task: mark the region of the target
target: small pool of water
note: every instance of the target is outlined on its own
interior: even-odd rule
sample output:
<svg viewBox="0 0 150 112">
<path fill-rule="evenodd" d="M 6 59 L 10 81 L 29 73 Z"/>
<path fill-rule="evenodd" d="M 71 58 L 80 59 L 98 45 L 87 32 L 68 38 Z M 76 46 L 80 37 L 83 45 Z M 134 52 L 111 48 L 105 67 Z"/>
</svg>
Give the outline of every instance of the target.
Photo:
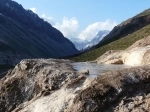
<svg viewBox="0 0 150 112">
<path fill-rule="evenodd" d="M 122 65 L 121 65 L 107 64 L 109 65 L 105 64 L 103 64 L 91 63 L 87 62 L 89 63 L 85 62 L 74 62 L 76 63 L 72 63 L 72 64 L 74 68 L 75 69 L 79 71 L 85 70 L 89 70 L 90 74 L 89 78 L 90 77 L 98 77 L 96 76 L 100 75 L 105 72 L 112 70 L 117 70 L 125 68 L 128 68 L 132 66 Z"/>
</svg>

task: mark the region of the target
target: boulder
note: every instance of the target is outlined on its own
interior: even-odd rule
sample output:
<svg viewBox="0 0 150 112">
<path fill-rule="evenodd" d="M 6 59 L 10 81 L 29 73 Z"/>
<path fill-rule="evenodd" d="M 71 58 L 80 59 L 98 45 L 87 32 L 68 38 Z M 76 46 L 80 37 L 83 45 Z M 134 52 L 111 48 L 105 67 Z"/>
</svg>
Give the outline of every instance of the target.
<svg viewBox="0 0 150 112">
<path fill-rule="evenodd" d="M 89 75 L 89 70 L 81 70 L 80 73 L 83 74 Z"/>
</svg>

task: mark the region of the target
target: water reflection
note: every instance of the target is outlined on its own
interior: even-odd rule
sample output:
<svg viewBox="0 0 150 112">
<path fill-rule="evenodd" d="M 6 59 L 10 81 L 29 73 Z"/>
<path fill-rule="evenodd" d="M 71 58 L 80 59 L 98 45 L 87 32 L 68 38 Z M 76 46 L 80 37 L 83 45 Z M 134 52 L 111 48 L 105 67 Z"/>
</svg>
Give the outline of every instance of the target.
<svg viewBox="0 0 150 112">
<path fill-rule="evenodd" d="M 97 76 L 102 74 L 103 73 L 107 71 L 114 70 L 123 69 L 124 68 L 128 68 L 131 66 L 123 65 L 118 65 L 108 64 L 110 65 L 102 64 L 93 63 L 81 62 L 75 62 L 77 63 L 72 63 L 72 64 L 74 68 L 75 69 L 79 71 L 85 70 L 89 70 L 90 74 L 90 77 L 97 77 Z"/>
</svg>

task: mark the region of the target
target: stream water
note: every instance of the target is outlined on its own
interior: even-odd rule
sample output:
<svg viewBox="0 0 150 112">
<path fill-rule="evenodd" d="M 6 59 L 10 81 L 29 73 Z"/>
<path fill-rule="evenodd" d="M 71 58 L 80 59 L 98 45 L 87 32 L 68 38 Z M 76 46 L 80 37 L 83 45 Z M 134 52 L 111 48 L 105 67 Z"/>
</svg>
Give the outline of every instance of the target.
<svg viewBox="0 0 150 112">
<path fill-rule="evenodd" d="M 99 75 L 100 75 L 105 72 L 108 71 L 113 70 L 117 70 L 125 68 L 128 68 L 132 66 L 122 65 L 120 65 L 108 64 L 109 65 L 105 64 L 100 64 L 94 63 L 80 62 L 74 62 L 76 63 L 72 63 L 72 64 L 74 68 L 75 69 L 79 71 L 85 70 L 89 70 L 90 76 L 88 77 L 93 77 L 93 78 L 98 76 Z"/>
</svg>

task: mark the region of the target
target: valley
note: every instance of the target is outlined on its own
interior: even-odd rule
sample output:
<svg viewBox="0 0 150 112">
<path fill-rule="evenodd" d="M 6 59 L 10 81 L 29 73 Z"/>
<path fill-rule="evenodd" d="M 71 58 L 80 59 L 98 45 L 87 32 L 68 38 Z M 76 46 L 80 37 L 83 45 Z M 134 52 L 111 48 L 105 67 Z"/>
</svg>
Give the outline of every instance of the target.
<svg viewBox="0 0 150 112">
<path fill-rule="evenodd" d="M 0 112 L 149 112 L 150 110 L 150 30 L 150 9 L 147 9 L 140 13 L 124 21 L 116 26 L 112 30 L 108 30 L 117 23 L 114 21 L 111 27 L 109 21 L 104 22 L 97 22 L 90 25 L 83 31 L 81 33 L 85 41 L 79 42 L 79 39 L 72 42 L 63 34 L 69 34 L 69 30 L 73 36 L 81 37 L 77 35 L 78 22 L 76 18 L 69 19 L 65 16 L 62 24 L 54 21 L 52 17 L 49 17 L 44 14 L 40 17 L 35 7 L 29 10 L 24 8 L 21 4 L 11 0 L 1 0 L 0 3 Z M 63 11 L 63 5 L 62 4 L 58 7 Z M 94 35 L 86 40 L 85 37 L 89 37 L 89 34 Z M 74 9 L 73 4 L 70 10 Z"/>
</svg>

